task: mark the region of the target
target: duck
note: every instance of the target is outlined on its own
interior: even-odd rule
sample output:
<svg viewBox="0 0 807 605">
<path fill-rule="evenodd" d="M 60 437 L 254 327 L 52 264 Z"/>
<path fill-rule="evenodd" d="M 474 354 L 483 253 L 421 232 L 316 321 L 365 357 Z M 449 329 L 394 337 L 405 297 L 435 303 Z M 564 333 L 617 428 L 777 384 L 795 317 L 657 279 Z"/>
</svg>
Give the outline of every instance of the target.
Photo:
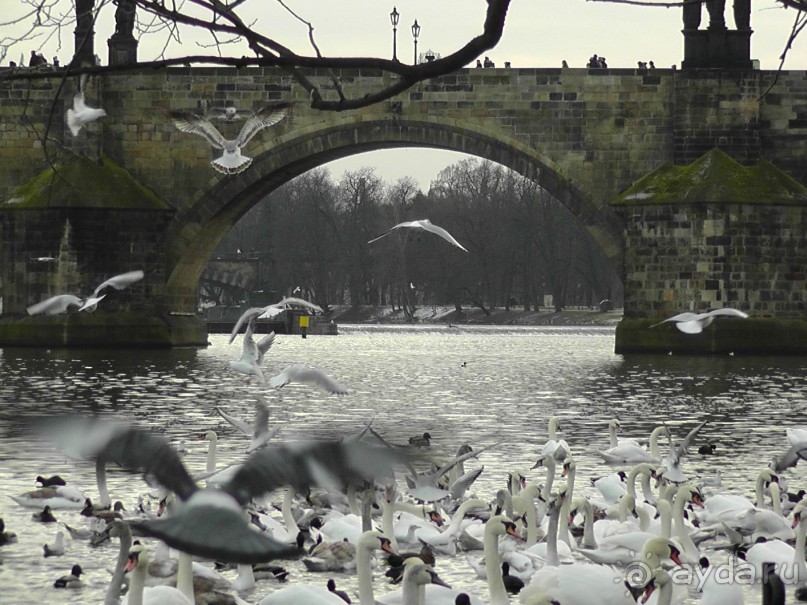
<svg viewBox="0 0 807 605">
<path fill-rule="evenodd" d="M 50 545 L 46 543 L 43 545 L 44 557 L 62 556 L 65 554 L 64 541 L 64 531 L 57 531 L 54 544 Z"/>
<path fill-rule="evenodd" d="M 111 510 L 108 508 L 95 507 L 89 497 L 85 503 L 84 507 L 80 512 L 81 515 L 85 517 L 94 517 L 102 520 L 108 523 L 114 520 L 118 520 L 123 519 L 123 515 L 122 511 L 126 511 L 125 507 L 121 501 L 116 501 Z"/>
<path fill-rule="evenodd" d="M 59 486 L 66 486 L 67 484 L 65 480 L 58 475 L 53 475 L 47 478 L 40 475 L 39 474 L 36 478 L 35 482 L 38 486 L 43 488 Z"/>
<path fill-rule="evenodd" d="M 54 581 L 53 587 L 58 588 L 66 588 L 73 589 L 82 588 L 84 584 L 80 578 L 83 572 L 81 566 L 77 564 L 72 566 L 70 574 L 62 576 Z"/>
<path fill-rule="evenodd" d="M 414 436 L 409 438 L 408 441 L 409 444 L 417 447 L 430 447 L 431 434 L 427 432 L 423 432 L 422 436 Z"/>
<path fill-rule="evenodd" d="M 309 552 L 309 556 L 302 559 L 305 566 L 308 571 L 320 572 L 325 571 L 347 571 L 351 570 L 355 567 L 356 557 L 356 546 L 347 541 L 338 541 L 334 542 L 321 542 L 315 545 Z"/>
<path fill-rule="evenodd" d="M 525 582 L 520 578 L 510 574 L 510 565 L 506 561 L 502 563 L 502 574 L 505 590 L 510 594 L 518 594 L 525 587 Z"/>
<path fill-rule="evenodd" d="M 16 543 L 18 539 L 16 534 L 5 530 L 5 524 L 4 520 L 0 517 L 0 546 L 9 544 Z"/>
<path fill-rule="evenodd" d="M 56 518 L 53 514 L 50 506 L 46 505 L 41 512 L 33 513 L 31 517 L 33 521 L 44 523 L 52 523 L 57 522 Z"/>
</svg>

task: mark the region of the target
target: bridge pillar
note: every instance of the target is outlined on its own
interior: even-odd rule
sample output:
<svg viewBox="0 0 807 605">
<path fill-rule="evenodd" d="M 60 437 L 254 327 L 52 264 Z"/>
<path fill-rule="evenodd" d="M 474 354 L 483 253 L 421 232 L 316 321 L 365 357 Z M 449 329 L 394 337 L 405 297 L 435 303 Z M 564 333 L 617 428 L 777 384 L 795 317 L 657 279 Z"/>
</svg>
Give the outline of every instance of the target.
<svg viewBox="0 0 807 605">
<path fill-rule="evenodd" d="M 104 156 L 98 164 L 80 155 L 71 160 L 46 170 L 16 190 L 15 194 L 0 205 L 0 278 L 2 282 L 2 313 L 0 317 L 0 346 L 95 347 L 146 347 L 199 346 L 207 344 L 206 329 L 194 306 L 178 309 L 165 286 L 166 263 L 165 241 L 168 224 L 174 213 L 173 209 Z M 114 275 L 139 269 L 144 271 L 144 279 L 121 291 L 107 288 L 95 311 L 46 316 L 28 316 L 25 309 L 30 305 L 59 294 L 73 294 L 81 298 L 89 297 L 99 284 Z"/>
<path fill-rule="evenodd" d="M 764 160 L 753 166 L 743 166 L 716 148 L 688 166 L 665 165 L 638 181 L 612 203 L 625 220 L 624 317 L 616 332 L 616 353 L 706 353 L 807 354 L 807 188 Z M 751 319 L 719 319 L 700 334 L 683 334 L 670 323 L 651 326 L 683 311 L 701 312 L 726 306 L 749 313 Z"/>
</svg>

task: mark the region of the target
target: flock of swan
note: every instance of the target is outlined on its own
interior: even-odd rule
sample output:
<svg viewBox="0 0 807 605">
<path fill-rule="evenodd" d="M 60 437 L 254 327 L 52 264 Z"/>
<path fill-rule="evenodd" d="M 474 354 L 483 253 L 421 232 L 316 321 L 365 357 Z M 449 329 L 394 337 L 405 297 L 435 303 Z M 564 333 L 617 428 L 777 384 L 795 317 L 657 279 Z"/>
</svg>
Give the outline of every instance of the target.
<svg viewBox="0 0 807 605">
<path fill-rule="evenodd" d="M 667 425 L 656 426 L 646 441 L 620 438 L 622 424 L 617 418 L 608 423 L 608 447 L 598 451 L 564 438 L 558 417 L 549 418 L 546 442 L 536 449 L 532 470 L 515 468 L 499 477 L 501 488 L 495 493 L 476 493 L 476 481 L 483 469 L 476 460 L 501 444 L 478 447 L 463 443 L 449 460 L 431 460 L 429 443 L 394 445 L 369 424 L 340 440 L 277 442 L 278 426 L 270 427 L 268 407 L 259 399 L 251 424 L 217 408 L 222 419 L 245 434 L 244 460 L 222 469 L 217 460 L 218 433 L 209 430 L 206 471 L 191 474 L 178 450 L 161 435 L 133 424 L 71 417 L 48 423 L 47 437 L 72 463 L 95 468 L 97 496 L 55 477 L 37 477 L 40 488 L 11 497 L 18 505 L 32 510 L 31 523 L 58 523 L 57 542 L 44 545 L 44 557 L 67 557 L 76 540 L 118 545 L 118 556 L 106 590 L 105 603 L 255 603 L 262 605 L 293 603 L 440 605 L 447 604 L 558 604 L 703 603 L 707 605 L 785 602 L 785 593 L 800 599 L 806 580 L 807 501 L 787 490 L 785 474 L 807 455 L 807 430 L 789 429 L 775 459 L 755 470 L 753 497 L 722 488 L 717 480 L 687 473 L 687 458 L 695 454 L 705 422 L 678 438 Z M 107 470 L 119 467 L 146 480 L 115 504 L 107 484 Z M 485 581 L 488 594 L 479 594 L 476 583 L 450 586 L 439 574 L 446 561 Z M 576 457 L 596 456 L 614 467 L 612 475 L 578 478 Z M 65 574 L 53 580 L 53 590 L 82 589 L 82 562 L 69 562 Z M 0 528 L 0 554 L 19 545 L 13 532 L 25 532 L 25 527 Z M 299 582 L 282 564 L 302 560 L 308 580 Z M 354 576 L 357 592 L 338 589 L 346 576 Z"/>
</svg>

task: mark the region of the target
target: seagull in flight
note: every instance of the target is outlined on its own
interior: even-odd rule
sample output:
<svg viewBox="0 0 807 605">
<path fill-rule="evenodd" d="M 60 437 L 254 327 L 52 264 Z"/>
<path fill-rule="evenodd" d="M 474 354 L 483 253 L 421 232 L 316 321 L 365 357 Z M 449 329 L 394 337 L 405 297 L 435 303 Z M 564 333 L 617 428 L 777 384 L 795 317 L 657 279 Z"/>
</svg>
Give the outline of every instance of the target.
<svg viewBox="0 0 807 605">
<path fill-rule="evenodd" d="M 25 308 L 28 315 L 52 315 L 83 311 L 91 312 L 95 310 L 98 304 L 106 295 L 100 292 L 110 287 L 117 290 L 121 290 L 142 279 L 145 273 L 141 270 L 136 270 L 115 276 L 103 282 L 94 290 L 93 294 L 85 299 L 72 294 L 59 294 Z"/>
<path fill-rule="evenodd" d="M 252 499 L 283 486 L 290 486 L 298 491 L 305 491 L 309 488 L 343 489 L 349 485 L 391 476 L 393 465 L 403 461 L 403 453 L 355 442 L 321 441 L 302 441 L 273 446 L 254 452 L 220 489 L 198 487 L 167 438 L 127 424 L 113 424 L 107 421 L 68 417 L 55 420 L 44 428 L 55 431 L 55 437 L 64 438 L 66 433 L 83 440 L 85 458 L 107 463 L 113 461 L 129 472 L 141 473 L 175 495 L 180 502 L 170 518 L 130 521 L 132 529 L 165 542 L 168 546 L 192 555 L 232 563 L 256 563 L 296 553 L 295 549 L 251 528 L 243 509 Z"/>
<path fill-rule="evenodd" d="M 372 243 L 379 240 L 395 230 L 402 228 L 418 229 L 430 232 L 435 234 L 462 250 L 468 252 L 450 233 L 441 227 L 435 225 L 428 219 L 422 219 L 420 220 L 402 222 L 396 225 L 381 235 L 369 241 L 368 244 Z"/>
<path fill-rule="evenodd" d="M 246 451 L 250 453 L 266 445 L 279 431 L 279 427 L 275 427 L 270 431 L 268 427 L 269 411 L 263 399 L 259 397 L 255 405 L 255 419 L 252 425 L 240 419 L 226 413 L 219 407 L 215 408 L 216 412 L 237 429 L 252 439 L 252 440 Z"/>
<path fill-rule="evenodd" d="M 262 319 L 271 318 L 292 306 L 301 306 L 321 313 L 325 313 L 320 306 L 300 298 L 290 297 L 286 297 L 279 301 L 279 302 L 262 307 L 253 307 L 244 311 L 237 321 L 233 328 L 228 344 L 231 344 L 239 332 L 243 324 L 253 319 Z"/>
<path fill-rule="evenodd" d="M 241 150 L 260 131 L 279 122 L 286 116 L 291 105 L 290 103 L 280 103 L 262 109 L 248 118 L 235 139 L 226 139 L 216 127 L 207 119 L 190 112 L 178 111 L 169 111 L 168 116 L 180 131 L 199 135 L 207 139 L 215 148 L 223 150 L 223 155 L 210 162 L 214 169 L 224 174 L 237 174 L 248 168 L 254 160 L 241 154 Z"/>
<path fill-rule="evenodd" d="M 650 327 L 652 328 L 667 322 L 675 322 L 675 327 L 680 331 L 687 334 L 696 334 L 700 333 L 714 321 L 717 317 L 724 316 L 736 317 L 745 319 L 749 317 L 747 313 L 731 308 L 722 308 L 700 313 L 685 312 L 666 319 Z"/>
<path fill-rule="evenodd" d="M 703 421 L 688 433 L 682 442 L 676 445 L 670 444 L 670 449 L 666 464 L 667 470 L 664 474 L 665 478 L 674 483 L 681 483 L 687 480 L 686 475 L 682 472 L 681 464 L 689 446 L 693 443 L 695 437 L 707 421 Z"/>
<path fill-rule="evenodd" d="M 261 384 L 265 384 L 265 377 L 261 368 L 265 354 L 274 343 L 275 335 L 274 330 L 256 342 L 253 337 L 255 326 L 255 321 L 253 317 L 248 323 L 247 329 L 244 335 L 241 357 L 236 361 L 230 361 L 229 364 L 232 370 L 257 377 Z"/>
<path fill-rule="evenodd" d="M 270 387 L 277 388 L 281 388 L 291 382 L 296 382 L 308 384 L 319 388 L 331 394 L 342 395 L 348 394 L 349 390 L 345 386 L 318 369 L 300 364 L 293 364 L 285 369 L 281 372 L 267 381 Z"/>
<path fill-rule="evenodd" d="M 74 95 L 72 108 L 68 108 L 66 114 L 66 123 L 73 136 L 76 137 L 84 125 L 107 115 L 106 110 L 99 108 L 93 108 L 86 105 L 84 89 L 87 77 L 85 73 L 80 80 L 79 92 Z"/>
</svg>

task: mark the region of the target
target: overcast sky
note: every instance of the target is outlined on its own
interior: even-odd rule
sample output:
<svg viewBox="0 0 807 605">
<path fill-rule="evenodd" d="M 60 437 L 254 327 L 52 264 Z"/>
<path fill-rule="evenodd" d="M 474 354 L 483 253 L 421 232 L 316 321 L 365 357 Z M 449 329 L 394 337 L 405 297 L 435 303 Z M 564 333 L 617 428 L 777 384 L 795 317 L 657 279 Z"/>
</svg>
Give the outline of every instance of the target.
<svg viewBox="0 0 807 605">
<path fill-rule="evenodd" d="M 679 65 L 683 55 L 681 8 L 641 7 L 587 0 L 512 0 L 501 43 L 488 54 L 498 67 L 510 60 L 513 67 L 559 67 L 564 59 L 573 67 L 583 67 L 593 52 L 606 57 L 610 67 L 635 67 L 638 61 L 653 60 L 658 68 Z M 287 5 L 313 25 L 317 43 L 324 56 L 392 56 L 392 28 L 389 15 L 394 5 L 400 15 L 397 36 L 398 59 L 412 62 L 414 54 L 411 26 L 416 18 L 421 27 L 418 50 L 449 54 L 482 30 L 486 0 L 284 0 Z M 337 177 L 346 169 L 353 170 L 366 165 L 374 166 L 381 177 L 391 182 L 407 174 L 417 179 L 425 190 L 439 170 L 463 156 L 453 153 L 411 148 L 357 155 L 328 165 Z M 776 69 L 796 13 L 770 0 L 752 0 L 752 59 L 758 59 L 762 69 Z M 300 54 L 311 54 L 307 28 L 290 17 L 275 0 L 252 0 L 246 6 L 261 7 L 254 15 L 257 29 Z M 65 61 L 73 52 L 72 30 L 59 39 L 55 36 L 10 46 L 4 64 L 39 48 L 48 59 L 57 54 Z M 114 6 L 109 6 L 102 12 L 96 25 L 96 52 L 106 61 L 106 40 L 114 31 Z M 186 33 L 181 36 L 181 46 L 174 42 L 167 55 L 214 53 L 197 45 L 208 40 Z M 784 69 L 807 69 L 807 33 L 790 50 Z M 138 53 L 141 60 L 153 59 L 160 53 L 164 36 L 142 37 Z M 20 16 L 27 7 L 20 1 L 2 0 L 4 14 Z M 726 22 L 732 28 L 731 0 L 727 0 Z M 708 15 L 704 7 L 702 27 L 708 25 Z M 73 3 L 65 0 L 65 9 Z"/>
</svg>

